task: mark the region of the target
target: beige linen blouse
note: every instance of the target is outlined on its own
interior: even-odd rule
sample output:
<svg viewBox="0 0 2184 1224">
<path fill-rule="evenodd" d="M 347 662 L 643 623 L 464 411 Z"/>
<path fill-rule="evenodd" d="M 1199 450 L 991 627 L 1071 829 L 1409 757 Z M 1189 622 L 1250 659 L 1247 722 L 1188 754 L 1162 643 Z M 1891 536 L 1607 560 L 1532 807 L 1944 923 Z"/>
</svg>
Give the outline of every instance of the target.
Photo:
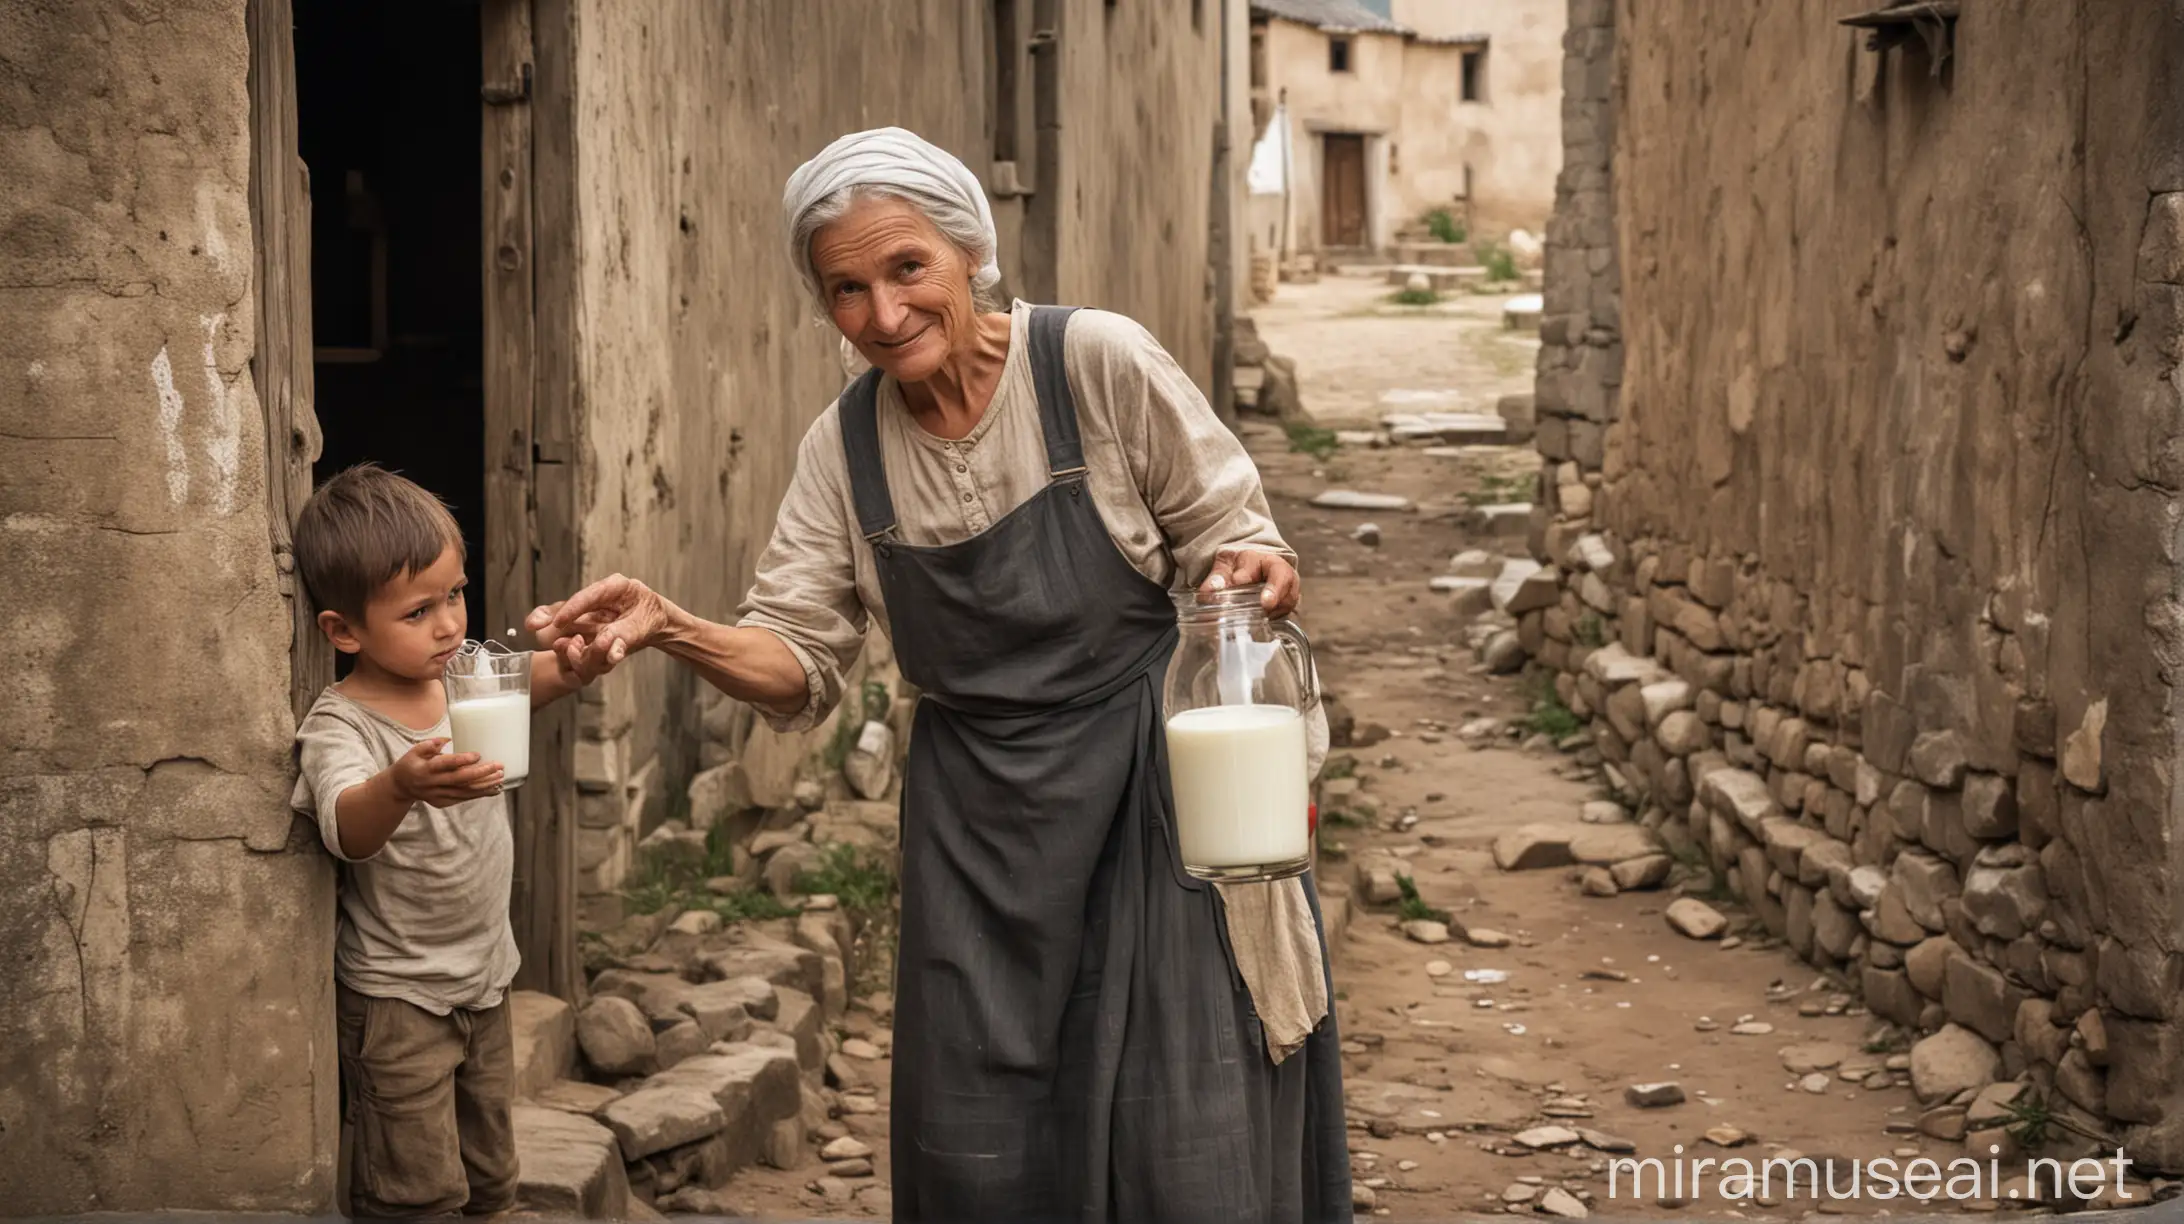
<svg viewBox="0 0 2184 1224">
<path fill-rule="evenodd" d="M 1083 442 L 1087 487 L 1116 546 L 1133 567 L 1155 582 L 1178 591 L 1202 583 L 1220 553 L 1252 548 L 1295 558 L 1273 522 L 1256 467 L 1179 366 L 1144 328 L 1122 315 L 1083 309 L 1071 317 L 1063 349 Z M 780 732 L 808 729 L 831 713 L 872 623 L 887 631 L 888 617 L 872 552 L 857 523 L 836 403 L 806 433 L 775 529 L 741 613 L 741 624 L 769 629 L 786 643 L 804 668 L 808 695 L 801 711 L 768 720 Z M 903 543 L 941 547 L 978 535 L 1048 483 L 1048 463 L 1028 356 L 1028 303 L 1015 302 L 1009 353 L 992 402 L 968 437 L 949 441 L 925 431 L 910 416 L 895 380 L 883 378 L 878 393 L 878 436 Z M 1298 1048 L 1329 1007 L 1320 947 L 1300 879 L 1269 884 L 1219 886 L 1237 959 L 1277 1063 Z M 1315 776 L 1328 746 L 1324 714 L 1315 709 L 1310 720 L 1311 769 Z"/>
</svg>

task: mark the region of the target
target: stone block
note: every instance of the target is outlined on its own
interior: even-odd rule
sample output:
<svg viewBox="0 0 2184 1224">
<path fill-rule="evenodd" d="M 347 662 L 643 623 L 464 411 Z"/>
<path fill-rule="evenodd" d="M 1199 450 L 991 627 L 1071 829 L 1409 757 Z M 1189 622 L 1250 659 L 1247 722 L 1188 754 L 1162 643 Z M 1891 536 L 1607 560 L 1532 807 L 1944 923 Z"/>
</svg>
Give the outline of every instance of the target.
<svg viewBox="0 0 2184 1224">
<path fill-rule="evenodd" d="M 1961 807 L 1964 827 L 1971 837 L 1984 840 L 1996 840 L 2014 837 L 2018 834 L 2019 814 L 2014 784 L 2011 779 L 1992 774 L 1972 773 L 1965 777 Z"/>
<path fill-rule="evenodd" d="M 575 1012 L 567 1002 L 541 992 L 517 990 L 507 993 L 515 1073 L 515 1090 L 517 1097 L 530 1096 L 557 1081 L 573 1075 L 576 1052 Z"/>
<path fill-rule="evenodd" d="M 822 1008 L 814 996 L 791 987 L 778 987 L 779 1011 L 771 1026 L 794 1040 L 797 1059 L 804 1070 L 815 1073 L 823 1067 L 825 1054 Z"/>
<path fill-rule="evenodd" d="M 2025 859 L 2021 865 L 1982 865 L 1978 859 L 1963 880 L 1962 904 L 1978 933 L 1999 940 L 2015 940 L 2038 927 L 2046 912 L 2047 894 L 2040 866 L 2019 846 L 2010 847 Z"/>
<path fill-rule="evenodd" d="M 1885 969 L 1869 964 L 1862 968 L 1860 978 L 1861 991 L 1865 1004 L 1873 1014 L 1903 1025 L 1915 1025 L 1925 1002 L 1912 987 L 1902 971 Z"/>
<path fill-rule="evenodd" d="M 1699 787 L 1700 800 L 1709 808 L 1735 820 L 1749 835 L 1757 836 L 1764 818 L 1780 815 L 1780 809 L 1759 774 L 1743 769 L 1720 769 L 1708 774 Z"/>
<path fill-rule="evenodd" d="M 1842 888 L 1837 887 L 1837 881 L 1847 876 L 1854 866 L 1851 847 L 1846 843 L 1824 835 L 1807 842 L 1798 854 L 1796 872 L 1799 882 L 1809 887 L 1836 889 L 1839 901 L 1846 899 Z"/>
<path fill-rule="evenodd" d="M 1943 999 L 1948 964 L 1954 958 L 1965 955 L 1954 940 L 1945 935 L 1936 935 L 1923 940 L 1906 952 L 1904 958 L 1906 970 L 1914 987 L 1929 1000 Z"/>
<path fill-rule="evenodd" d="M 724 1118 L 720 1130 L 726 1140 L 730 1168 L 742 1168 L 762 1158 L 775 1123 L 800 1116 L 802 1104 L 802 1075 L 794 1052 L 747 1041 L 716 1046 L 713 1053 L 693 1058 L 649 1082 L 700 1093 L 715 1103 Z"/>
<path fill-rule="evenodd" d="M 700 1141 L 722 1130 L 728 1121 L 719 1103 L 707 1092 L 673 1083 L 648 1083 L 601 1110 L 601 1119 L 616 1137 L 625 1161 L 635 1161 L 664 1150 Z"/>
<path fill-rule="evenodd" d="M 1535 823 L 1502 834 L 1493 844 L 1493 855 L 1497 866 L 1504 871 L 1543 869 L 1570 865 L 1575 860 L 1571 857 L 1570 842 L 1584 826 L 1571 824 Z"/>
<path fill-rule="evenodd" d="M 1841 906 L 1830 892 L 1822 891 L 1816 894 L 1812 902 L 1812 920 L 1814 943 L 1819 950 L 1837 961 L 1848 960 L 1851 956 L 1862 929 L 1855 914 Z"/>
<path fill-rule="evenodd" d="M 643 1012 L 628 999 L 610 995 L 599 995 L 590 1000 L 576 1018 L 576 1038 L 588 1065 L 601 1074 L 615 1076 L 645 1073 L 652 1068 L 656 1051 L 652 1028 Z"/>
<path fill-rule="evenodd" d="M 2051 763 L 2029 759 L 2021 762 L 2015 785 L 2015 804 L 2018 816 L 2018 836 L 2028 848 L 2037 851 L 2060 834 L 2059 803 L 2055 770 Z"/>
<path fill-rule="evenodd" d="M 1947 960 L 1942 1002 L 1951 1021 L 1977 1033 L 1991 1042 L 2000 1043 L 2013 1037 L 2018 1007 L 2028 995 L 1997 970 L 1961 952 Z"/>
<path fill-rule="evenodd" d="M 575 1080 L 562 1080 L 549 1084 L 528 1096 L 530 1103 L 547 1108 L 591 1117 L 625 1094 L 621 1089 Z"/>
<path fill-rule="evenodd" d="M 1791 881 L 1781 887 L 1781 900 L 1783 905 L 1785 926 L 1785 938 L 1790 947 L 1800 958 L 1810 961 L 1814 955 L 1814 893 L 1810 890 Z"/>
<path fill-rule="evenodd" d="M 1899 855 L 1893 868 L 1892 879 L 1901 890 L 1904 906 L 1914 920 L 1931 932 L 1946 929 L 1941 909 L 1943 902 L 1957 898 L 1960 891 L 1955 867 L 1943 858 L 1917 851 L 1907 851 Z"/>
<path fill-rule="evenodd" d="M 2067 1052 L 2056 1066 L 2055 1077 L 2056 1087 L 2066 1099 L 2097 1116 L 2106 1113 L 2106 1074 L 2091 1064 L 2083 1050 L 2073 1049 Z"/>
<path fill-rule="evenodd" d="M 1766 849 L 1769 862 L 1786 876 L 1799 878 L 1803 852 L 1809 846 L 1827 840 L 1825 833 L 1786 817 L 1772 817 L 1761 821 L 1759 837 Z"/>
<path fill-rule="evenodd" d="M 1946 1101 L 1965 1091 L 1982 1089 L 1996 1080 L 2001 1068 L 2000 1056 L 1991 1044 L 1976 1032 L 1953 1023 L 1914 1044 L 1910 1053 L 1912 1082 L 1915 1094 L 1922 1103 Z"/>
<path fill-rule="evenodd" d="M 518 1207 L 553 1218 L 622 1220 L 629 1211 L 630 1197 L 624 1158 L 614 1132 L 594 1120 L 559 1110 L 519 1103 L 511 1111 L 518 1169 Z"/>
<path fill-rule="evenodd" d="M 1893 944 L 1906 946 L 1921 942 L 1927 937 L 1928 930 L 1911 915 L 1903 901 L 1904 889 L 1892 880 L 1880 893 L 1866 923 L 1867 930 L 1874 938 Z"/>
<path fill-rule="evenodd" d="M 655 1065 L 660 1068 L 669 1068 L 691 1057 L 703 1053 L 712 1042 L 705 1030 L 696 1020 L 687 1019 L 655 1032 Z"/>
<path fill-rule="evenodd" d="M 2184 987 L 2179 971 L 2184 965 L 2184 957 L 2155 948 L 2139 948 L 2110 937 L 2102 941 L 2096 963 L 2098 988 L 2115 1010 L 2125 1015 L 2146 1019 L 2165 1019 L 2170 1016 L 2179 990 Z"/>
<path fill-rule="evenodd" d="M 2109 1065 L 2105 1084 L 2106 1112 L 2122 1122 L 2156 1123 L 2171 1115 L 2184 1116 L 2184 1093 L 2177 1088 L 2177 1069 L 2184 1064 L 2184 1026 L 2176 1022 L 2142 1020 L 2121 1016 L 2104 1017 L 2109 1046 Z"/>
<path fill-rule="evenodd" d="M 778 987 L 791 987 L 814 997 L 824 990 L 822 959 L 815 953 L 786 942 L 766 937 L 748 937 L 737 943 L 708 951 L 697 959 L 703 973 L 711 980 L 728 980 L 744 977 L 758 977 Z"/>
</svg>

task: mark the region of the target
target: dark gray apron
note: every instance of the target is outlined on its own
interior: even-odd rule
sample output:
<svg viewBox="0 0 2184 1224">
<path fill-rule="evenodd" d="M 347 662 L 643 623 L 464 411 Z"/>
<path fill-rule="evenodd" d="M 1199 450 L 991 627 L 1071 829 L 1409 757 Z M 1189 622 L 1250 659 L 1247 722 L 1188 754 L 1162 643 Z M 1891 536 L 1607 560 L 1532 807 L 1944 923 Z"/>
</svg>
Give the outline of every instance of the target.
<svg viewBox="0 0 2184 1224">
<path fill-rule="evenodd" d="M 1038 307 L 1030 319 L 1030 358 L 1050 467 L 1050 484 L 978 536 L 943 548 L 901 544 L 876 434 L 877 370 L 845 392 L 841 417 L 859 527 L 872 544 L 902 673 L 921 690 L 902 796 L 903 897 L 896 1000 L 892 1116 L 893 1217 L 901 1221 L 1348 1222 L 1352 1209 L 1336 1025 L 1331 1014 L 1298 1052 L 1276 1067 L 1232 956 L 1217 892 L 1182 872 L 1166 813 L 1172 810 L 1160 692 L 1177 633 L 1172 600 L 1119 553 L 1086 489 L 1077 417 L 1061 349 L 1069 310 Z"/>
</svg>

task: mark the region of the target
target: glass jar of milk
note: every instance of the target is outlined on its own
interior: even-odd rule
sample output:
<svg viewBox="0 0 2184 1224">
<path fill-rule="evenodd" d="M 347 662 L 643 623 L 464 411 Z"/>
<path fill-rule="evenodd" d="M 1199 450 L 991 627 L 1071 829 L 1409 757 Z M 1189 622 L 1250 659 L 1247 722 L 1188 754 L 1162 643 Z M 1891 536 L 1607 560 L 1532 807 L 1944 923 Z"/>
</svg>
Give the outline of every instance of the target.
<svg viewBox="0 0 2184 1224">
<path fill-rule="evenodd" d="M 449 661 L 444 672 L 451 740 L 448 752 L 478 754 L 482 760 L 499 763 L 503 768 L 503 789 L 514 789 L 527 777 L 531 732 L 531 653 L 511 650 L 499 643 L 466 641 Z"/>
<path fill-rule="evenodd" d="M 1308 638 L 1292 620 L 1268 618 L 1261 605 L 1262 585 L 1234 587 L 1205 598 L 1193 591 L 1176 595 L 1180 636 L 1164 682 L 1164 714 L 1179 853 L 1186 871 L 1195 877 L 1233 883 L 1276 880 L 1302 874 L 1313 864 L 1306 716 L 1318 700 Z"/>
</svg>

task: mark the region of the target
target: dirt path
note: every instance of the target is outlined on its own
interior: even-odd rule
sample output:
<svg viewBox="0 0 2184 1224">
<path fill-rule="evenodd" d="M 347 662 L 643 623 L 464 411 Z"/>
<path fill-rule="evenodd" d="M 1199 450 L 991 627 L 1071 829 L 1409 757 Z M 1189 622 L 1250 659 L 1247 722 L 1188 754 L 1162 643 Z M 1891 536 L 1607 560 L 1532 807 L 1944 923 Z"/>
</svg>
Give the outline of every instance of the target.
<svg viewBox="0 0 2184 1224">
<path fill-rule="evenodd" d="M 1245 431 L 1286 534 L 1302 555 L 1307 595 L 1301 616 L 1313 634 L 1324 682 L 1359 722 L 1387 728 L 1384 742 L 1336 750 L 1335 761 L 1379 807 L 1375 824 L 1328 824 L 1321 877 L 1347 881 L 1359 856 L 1387 853 L 1405 860 L 1423 902 L 1452 914 L 1455 926 L 1503 933 L 1507 947 L 1415 943 L 1400 932 L 1393 909 L 1358 909 L 1338 950 L 1336 974 L 1353 1124 L 1351 1141 L 1363 1215 L 1409 1219 L 1574 1206 L 1551 1189 L 1606 1215 L 1799 1218 L 1816 1204 L 1725 1199 L 1711 1190 L 1688 1204 L 1661 1204 L 1653 1186 L 1610 1199 L 1606 1149 L 1628 1144 L 1641 1157 L 1729 1158 L 1897 1156 L 1926 1147 L 1945 1160 L 1962 1150 L 1909 1133 L 1913 1099 L 1885 1049 L 1866 1049 L 1872 1023 L 1786 951 L 1761 938 L 1701 943 L 1673 933 L 1662 917 L 1672 891 L 1584 897 L 1568 870 L 1499 872 L 1488 849 L 1499 834 L 1534 821 L 1573 821 L 1604 796 L 1581 758 L 1496 735 L 1478 742 L 1460 731 L 1482 719 L 1521 723 L 1529 709 L 1518 681 L 1484 676 L 1463 643 L 1464 624 L 1428 583 L 1465 547 L 1521 552 L 1521 541 L 1477 541 L 1439 507 L 1464 507 L 1466 494 L 1537 467 L 1529 453 L 1482 448 L 1451 456 L 1413 448 L 1344 448 L 1325 458 L 1293 451 L 1283 430 L 1256 423 Z M 1439 315 L 1373 316 L 1384 285 L 1335 278 L 1312 287 L 1284 286 L 1285 302 L 1258 317 L 1272 351 L 1296 358 L 1307 406 L 1329 424 L 1370 421 L 1389 391 L 1455 389 L 1473 410 L 1527 387 L 1531 346 L 1499 330 L 1499 299 L 1475 299 Z M 880 1087 L 869 1112 L 842 1116 L 828 1132 L 869 1140 L 878 1177 L 823 1183 L 820 1163 L 789 1172 L 758 1168 L 739 1175 L 724 1197 L 740 1211 L 773 1217 L 886 1215 L 885 1059 L 847 1064 Z M 1421 511 L 1381 515 L 1316 509 L 1308 501 L 1330 486 L 1396 493 L 1418 501 Z M 1683 1103 L 1644 1109 L 1625 1100 L 1627 1087 L 1659 1080 L 1679 1085 Z M 857 1010 L 849 1028 L 884 1043 L 884 1016 Z M 1579 1142 L 1535 1133 L 1536 1149 L 1516 1137 L 1549 1125 L 1581 1131 Z M 1380 528 L 1377 548 L 1352 538 L 1367 520 Z M 1856 1214 L 1892 1206 L 1875 1201 L 1839 1205 Z"/>
</svg>

